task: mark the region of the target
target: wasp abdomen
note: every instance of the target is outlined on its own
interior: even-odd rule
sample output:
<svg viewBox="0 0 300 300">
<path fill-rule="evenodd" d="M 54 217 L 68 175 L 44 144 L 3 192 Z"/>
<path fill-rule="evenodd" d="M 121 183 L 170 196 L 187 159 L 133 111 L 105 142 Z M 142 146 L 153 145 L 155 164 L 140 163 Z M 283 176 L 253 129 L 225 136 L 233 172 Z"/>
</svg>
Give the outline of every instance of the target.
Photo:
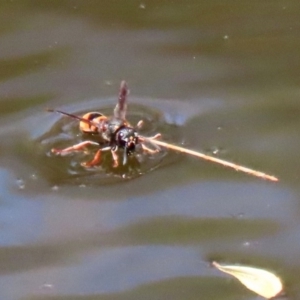
<svg viewBox="0 0 300 300">
<path fill-rule="evenodd" d="M 83 117 L 81 117 L 89 121 L 94 121 L 92 122 L 100 125 L 100 124 L 107 120 L 107 117 L 102 114 L 98 112 L 91 112 L 84 114 Z M 87 123 L 82 121 L 80 121 L 79 127 L 82 132 L 89 133 L 98 133 L 99 131 L 99 127 L 101 126 L 98 127 L 92 124 Z"/>
</svg>

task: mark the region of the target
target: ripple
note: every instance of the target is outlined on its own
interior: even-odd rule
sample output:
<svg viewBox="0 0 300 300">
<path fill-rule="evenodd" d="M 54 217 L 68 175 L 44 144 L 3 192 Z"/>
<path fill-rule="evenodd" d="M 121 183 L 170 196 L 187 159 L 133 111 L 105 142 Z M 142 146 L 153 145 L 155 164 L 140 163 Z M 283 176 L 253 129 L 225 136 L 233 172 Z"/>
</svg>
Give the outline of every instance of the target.
<svg viewBox="0 0 300 300">
<path fill-rule="evenodd" d="M 91 159 L 96 151 L 95 146 L 82 152 L 75 152 L 65 156 L 58 156 L 51 153 L 51 148 L 64 148 L 81 142 L 87 139 L 98 142 L 100 141 L 98 135 L 81 134 L 78 127 L 78 121 L 68 117 L 51 114 L 51 118 L 56 118 L 55 122 L 43 127 L 43 130 L 39 129 L 39 135 L 35 137 L 34 142 L 40 144 L 44 152 L 40 154 L 47 161 L 43 163 L 44 175 L 51 183 L 56 185 L 68 183 L 68 184 L 89 185 L 98 185 L 115 183 L 136 178 L 172 161 L 176 154 L 170 152 L 165 149 L 161 149 L 160 153 L 148 155 L 144 153 L 139 147 L 133 155 L 129 156 L 127 165 L 121 165 L 116 168 L 113 167 L 113 160 L 110 152 L 103 152 L 101 165 L 90 168 L 83 167 L 81 163 Z M 157 109 L 151 108 L 138 104 L 134 104 L 130 106 L 127 116 L 131 123 L 136 124 L 141 118 L 144 122 L 143 128 L 138 132 L 144 136 L 150 136 L 159 132 L 164 136 L 164 140 L 169 140 L 176 141 L 176 131 L 172 125 L 166 124 L 163 113 Z M 89 103 L 84 103 L 93 111 L 99 111 L 106 115 L 110 115 L 113 110 L 113 106 L 107 105 L 100 109 L 98 100 L 98 106 L 93 106 L 94 100 Z M 82 115 L 89 110 L 80 108 L 82 104 L 75 106 L 65 108 L 62 110 L 78 115 Z M 48 171 L 55 168 L 55 172 Z"/>
</svg>

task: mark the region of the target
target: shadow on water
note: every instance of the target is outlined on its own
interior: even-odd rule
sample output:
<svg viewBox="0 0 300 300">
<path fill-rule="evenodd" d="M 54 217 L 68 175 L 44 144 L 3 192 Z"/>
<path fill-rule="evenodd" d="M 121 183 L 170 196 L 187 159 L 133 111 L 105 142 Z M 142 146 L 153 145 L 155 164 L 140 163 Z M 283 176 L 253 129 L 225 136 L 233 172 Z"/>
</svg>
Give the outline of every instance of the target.
<svg viewBox="0 0 300 300">
<path fill-rule="evenodd" d="M 51 63 L 55 57 L 61 53 L 61 50 L 50 50 L 35 54 L 31 54 L 18 58 L 3 58 L 0 62 L 0 81 L 11 79 L 10 78 L 18 77 L 25 74 L 27 75 L 45 67 Z"/>
</svg>

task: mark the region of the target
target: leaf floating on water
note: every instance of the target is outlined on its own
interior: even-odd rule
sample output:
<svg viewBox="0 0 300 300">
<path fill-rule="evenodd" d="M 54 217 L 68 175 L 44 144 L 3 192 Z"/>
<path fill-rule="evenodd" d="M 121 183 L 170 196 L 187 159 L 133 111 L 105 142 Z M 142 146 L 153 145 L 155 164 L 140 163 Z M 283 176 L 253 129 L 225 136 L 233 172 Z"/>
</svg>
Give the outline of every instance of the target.
<svg viewBox="0 0 300 300">
<path fill-rule="evenodd" d="M 229 274 L 235 277 L 244 285 L 250 290 L 268 299 L 279 295 L 283 288 L 281 281 L 277 276 L 272 273 L 265 270 L 250 267 L 229 265 L 221 265 L 216 262 L 213 262 L 212 265 L 221 271 Z"/>
</svg>

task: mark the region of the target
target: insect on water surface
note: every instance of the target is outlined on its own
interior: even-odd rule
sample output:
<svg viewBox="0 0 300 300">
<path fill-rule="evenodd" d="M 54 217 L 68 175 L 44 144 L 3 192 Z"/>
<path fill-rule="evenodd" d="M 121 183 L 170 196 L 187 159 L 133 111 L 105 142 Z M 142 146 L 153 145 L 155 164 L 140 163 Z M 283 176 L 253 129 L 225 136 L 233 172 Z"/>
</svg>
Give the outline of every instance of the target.
<svg viewBox="0 0 300 300">
<path fill-rule="evenodd" d="M 119 150 L 123 148 L 123 165 L 127 164 L 127 156 L 133 154 L 135 151 L 137 146 L 141 146 L 144 151 L 153 154 L 159 151 L 160 147 L 153 143 L 154 149 L 149 148 L 145 144 L 146 140 L 150 143 L 154 140 L 160 137 L 160 133 L 154 136 L 145 138 L 139 135 L 137 131 L 142 125 L 143 121 L 139 121 L 135 127 L 131 126 L 126 119 L 127 103 L 128 90 L 126 82 L 122 81 L 121 83 L 118 102 L 111 117 L 106 116 L 99 112 L 90 112 L 85 114 L 81 117 L 61 111 L 57 110 L 48 109 L 48 111 L 53 111 L 80 120 L 79 127 L 83 133 L 94 134 L 98 134 L 102 139 L 105 146 L 98 149 L 93 159 L 81 165 L 87 167 L 91 167 L 101 163 L 101 152 L 106 151 L 111 151 L 114 167 L 119 166 Z M 52 153 L 63 155 L 75 151 L 83 150 L 86 146 L 93 145 L 100 147 L 100 143 L 88 140 L 63 149 L 52 149 Z"/>
<path fill-rule="evenodd" d="M 123 150 L 123 165 L 127 164 L 127 157 L 135 152 L 136 147 L 141 147 L 143 151 L 150 154 L 154 154 L 160 151 L 160 147 L 164 147 L 168 149 L 198 157 L 207 160 L 244 172 L 254 176 L 273 181 L 278 181 L 277 177 L 239 165 L 189 149 L 178 146 L 158 140 L 162 136 L 159 133 L 151 137 L 145 137 L 139 134 L 137 130 L 141 128 L 143 121 L 139 121 L 136 126 L 132 126 L 126 119 L 128 90 L 126 82 L 122 80 L 119 93 L 118 102 L 113 112 L 113 115 L 109 117 L 97 112 L 90 112 L 83 115 L 82 117 L 58 110 L 48 109 L 51 112 L 56 112 L 70 117 L 80 121 L 79 126 L 81 132 L 89 134 L 98 134 L 103 141 L 103 143 L 87 140 L 63 149 L 59 149 L 53 148 L 51 151 L 56 154 L 63 155 L 76 151 L 84 150 L 86 146 L 93 145 L 99 147 L 92 160 L 81 164 L 86 167 L 93 167 L 101 162 L 101 153 L 105 151 L 110 151 L 112 155 L 114 168 L 119 166 L 119 150 Z M 146 147 L 146 143 L 152 147 L 153 148 Z"/>
</svg>

